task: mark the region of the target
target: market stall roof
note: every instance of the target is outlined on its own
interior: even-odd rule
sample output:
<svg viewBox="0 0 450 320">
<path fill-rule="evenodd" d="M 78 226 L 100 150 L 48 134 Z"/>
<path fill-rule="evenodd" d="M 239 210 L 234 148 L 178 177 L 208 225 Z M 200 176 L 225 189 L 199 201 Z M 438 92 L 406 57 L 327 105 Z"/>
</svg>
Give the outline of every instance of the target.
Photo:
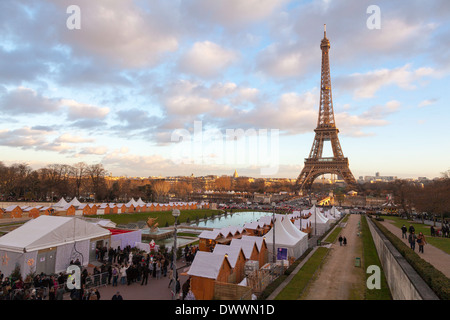
<svg viewBox="0 0 450 320">
<path fill-rule="evenodd" d="M 259 251 L 261 251 L 262 246 L 265 240 L 264 241 L 264 237 L 253 236 L 249 236 L 243 235 L 241 238 L 241 240 L 246 241 L 248 241 L 256 243 L 256 245 Z"/>
<path fill-rule="evenodd" d="M 241 239 L 232 239 L 230 246 L 234 246 L 242 249 L 246 258 L 246 259 L 250 259 L 253 249 L 255 245 L 255 242 Z M 258 250 L 259 252 L 259 250 L 256 244 L 257 251 Z"/>
<path fill-rule="evenodd" d="M 227 255 L 227 257 L 229 261 L 232 268 L 235 268 L 237 262 L 239 257 L 239 255 L 242 250 L 242 248 L 235 246 L 231 246 L 227 245 L 217 244 L 213 250 L 213 254 L 217 254 L 223 256 Z"/>
<path fill-rule="evenodd" d="M 220 255 L 208 252 L 198 251 L 195 256 L 194 260 L 187 274 L 192 276 L 205 277 L 203 278 L 217 279 L 218 276 L 225 259 L 227 264 L 229 263 L 228 259 L 224 255 Z"/>
<path fill-rule="evenodd" d="M 302 239 L 305 237 L 307 237 L 307 234 L 301 231 L 297 228 L 294 225 L 289 219 L 284 219 L 282 222 L 282 224 L 285 229 L 288 233 L 296 238 Z"/>
<path fill-rule="evenodd" d="M 299 239 L 292 236 L 284 227 L 282 223 L 281 219 L 276 219 L 275 224 L 275 240 L 276 244 L 290 246 L 296 245 L 298 243 Z M 272 243 L 273 241 L 273 228 L 265 235 L 266 241 L 268 243 Z"/>
<path fill-rule="evenodd" d="M 1 237 L 0 238 L 0 250 L 19 252 L 25 252 L 34 251 L 93 238 L 110 235 L 110 231 L 96 225 L 75 217 L 65 217 L 43 215 L 27 222 L 18 228 Z"/>
</svg>

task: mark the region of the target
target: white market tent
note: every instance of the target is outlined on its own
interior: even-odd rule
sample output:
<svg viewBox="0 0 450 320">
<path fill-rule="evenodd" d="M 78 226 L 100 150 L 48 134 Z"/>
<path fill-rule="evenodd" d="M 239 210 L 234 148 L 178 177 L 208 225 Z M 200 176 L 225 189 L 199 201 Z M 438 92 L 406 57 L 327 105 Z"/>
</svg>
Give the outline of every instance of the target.
<svg viewBox="0 0 450 320">
<path fill-rule="evenodd" d="M 17 263 L 20 267 L 23 278 L 32 271 L 39 273 L 43 272 L 47 274 L 65 271 L 71 260 L 75 260 L 79 258 L 82 265 L 87 265 L 90 261 L 93 249 L 95 260 L 95 248 L 98 241 L 102 241 L 109 242 L 110 236 L 110 232 L 104 228 L 78 218 L 72 217 L 49 216 L 43 215 L 27 222 L 20 227 L 8 233 L 0 238 L 0 256 L 3 262 L 0 266 L 0 270 L 6 275 L 9 275 L 14 269 Z"/>
<path fill-rule="evenodd" d="M 146 206 L 146 204 L 140 197 L 136 203 L 138 206 Z"/>
<path fill-rule="evenodd" d="M 275 250 L 278 250 L 280 248 L 287 248 L 288 256 L 293 257 L 296 259 L 302 255 L 301 249 L 302 250 L 300 242 L 301 240 L 292 236 L 284 227 L 280 218 L 275 220 Z M 273 237 L 274 227 L 265 235 L 266 243 L 270 251 L 273 246 Z"/>
<path fill-rule="evenodd" d="M 317 235 L 321 235 L 325 233 L 329 228 L 330 223 L 329 219 L 325 218 L 318 208 L 315 207 L 315 205 L 310 209 L 311 215 L 306 221 L 310 222 L 313 229 L 312 234 L 315 235 L 317 232 Z M 315 231 L 314 228 L 315 228 L 317 229 Z"/>
<path fill-rule="evenodd" d="M 76 197 L 74 198 L 68 203 L 74 206 L 75 207 L 77 207 L 81 205 L 81 204 Z"/>
<path fill-rule="evenodd" d="M 297 228 L 294 225 L 290 220 L 290 219 L 285 218 L 282 222 L 283 227 L 287 230 L 286 231 L 294 237 L 299 239 L 301 241 L 297 244 L 300 246 L 301 250 L 301 254 L 303 254 L 308 248 L 308 234 L 301 231 Z"/>
<path fill-rule="evenodd" d="M 61 198 L 58 202 L 51 206 L 54 207 L 61 208 L 65 207 L 68 203 L 67 202 L 64 198 Z"/>
</svg>

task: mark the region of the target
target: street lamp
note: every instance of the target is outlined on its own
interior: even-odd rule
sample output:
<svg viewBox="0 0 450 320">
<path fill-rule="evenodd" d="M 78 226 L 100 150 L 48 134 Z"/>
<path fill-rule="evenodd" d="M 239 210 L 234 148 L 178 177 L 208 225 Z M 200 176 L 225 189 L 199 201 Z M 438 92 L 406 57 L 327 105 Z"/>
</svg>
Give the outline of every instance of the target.
<svg viewBox="0 0 450 320">
<path fill-rule="evenodd" d="M 173 288 L 173 295 L 172 299 L 175 300 L 176 291 L 177 279 L 177 273 L 176 262 L 177 256 L 176 258 L 177 244 L 177 219 L 180 215 L 180 210 L 175 208 L 172 212 L 173 217 L 175 218 L 174 227 L 174 237 L 173 256 L 173 262 L 172 266 L 173 272 L 174 281 Z"/>
<path fill-rule="evenodd" d="M 275 240 L 275 206 L 276 206 L 275 202 L 272 202 L 273 214 L 273 228 L 272 226 L 273 234 L 273 262 L 275 265 L 276 261 L 276 257 Z"/>
</svg>

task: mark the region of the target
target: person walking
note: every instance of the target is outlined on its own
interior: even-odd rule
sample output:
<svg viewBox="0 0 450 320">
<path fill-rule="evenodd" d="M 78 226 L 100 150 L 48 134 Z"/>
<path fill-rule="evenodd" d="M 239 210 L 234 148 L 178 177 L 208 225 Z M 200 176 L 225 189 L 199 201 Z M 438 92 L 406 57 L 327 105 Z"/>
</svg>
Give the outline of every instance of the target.
<svg viewBox="0 0 450 320">
<path fill-rule="evenodd" d="M 409 233 L 411 234 L 415 232 L 415 229 L 413 225 L 410 225 L 409 228 Z"/>
<path fill-rule="evenodd" d="M 405 238 L 403 239 L 407 239 L 407 233 L 406 235 L 407 231 L 407 228 L 404 224 L 401 228 L 402 232 L 402 239 Z"/>
<path fill-rule="evenodd" d="M 124 285 L 125 285 L 127 276 L 127 271 L 128 267 L 124 267 L 126 266 L 124 264 L 120 270 L 121 277 L 120 281 L 121 279 L 121 284 Z"/>
<path fill-rule="evenodd" d="M 158 279 L 158 281 L 161 277 L 161 263 L 159 260 L 156 265 L 156 279 Z"/>
<path fill-rule="evenodd" d="M 345 236 L 344 235 L 343 241 L 343 245 L 346 246 L 347 244 L 347 240 Z"/>
<path fill-rule="evenodd" d="M 338 239 L 340 244 L 341 247 L 342 245 L 343 239 L 341 235 L 340 235 Z"/>
<path fill-rule="evenodd" d="M 112 285 L 113 287 L 118 285 L 118 281 L 119 273 L 120 273 L 117 267 L 115 265 L 112 269 L 111 274 L 112 272 Z"/>
<path fill-rule="evenodd" d="M 420 232 L 417 238 L 417 242 L 419 246 L 419 252 L 424 253 L 424 246 L 427 242 L 426 243 L 425 235 L 421 232 Z"/>
<path fill-rule="evenodd" d="M 142 273 L 142 280 L 141 285 L 144 285 L 144 281 L 146 286 L 148 282 L 148 276 L 150 271 L 146 263 L 143 264 Z"/>
<path fill-rule="evenodd" d="M 173 269 L 169 269 L 168 272 L 168 277 L 170 281 L 169 282 L 168 287 L 169 289 L 173 281 Z"/>
<path fill-rule="evenodd" d="M 414 232 L 414 231 L 409 235 L 408 240 L 410 244 L 411 249 L 414 251 L 415 251 L 415 245 L 417 237 Z"/>
</svg>

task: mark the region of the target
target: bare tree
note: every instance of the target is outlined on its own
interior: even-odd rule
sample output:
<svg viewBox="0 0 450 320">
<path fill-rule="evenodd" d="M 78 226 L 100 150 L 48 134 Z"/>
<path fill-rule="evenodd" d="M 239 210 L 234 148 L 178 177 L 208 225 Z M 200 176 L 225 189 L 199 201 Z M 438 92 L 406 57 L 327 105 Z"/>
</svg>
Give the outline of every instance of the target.
<svg viewBox="0 0 450 320">
<path fill-rule="evenodd" d="M 163 180 L 158 180 L 153 183 L 153 189 L 157 198 L 158 201 L 160 201 L 161 197 L 164 197 L 169 192 L 170 188 L 170 184 L 167 182 Z"/>
<path fill-rule="evenodd" d="M 75 190 L 75 194 L 78 198 L 80 196 L 80 192 L 81 188 L 86 181 L 86 179 L 88 176 L 88 166 L 87 164 L 83 162 L 78 162 L 80 163 L 77 163 L 71 167 L 71 176 L 73 177 L 74 181 Z"/>
</svg>

